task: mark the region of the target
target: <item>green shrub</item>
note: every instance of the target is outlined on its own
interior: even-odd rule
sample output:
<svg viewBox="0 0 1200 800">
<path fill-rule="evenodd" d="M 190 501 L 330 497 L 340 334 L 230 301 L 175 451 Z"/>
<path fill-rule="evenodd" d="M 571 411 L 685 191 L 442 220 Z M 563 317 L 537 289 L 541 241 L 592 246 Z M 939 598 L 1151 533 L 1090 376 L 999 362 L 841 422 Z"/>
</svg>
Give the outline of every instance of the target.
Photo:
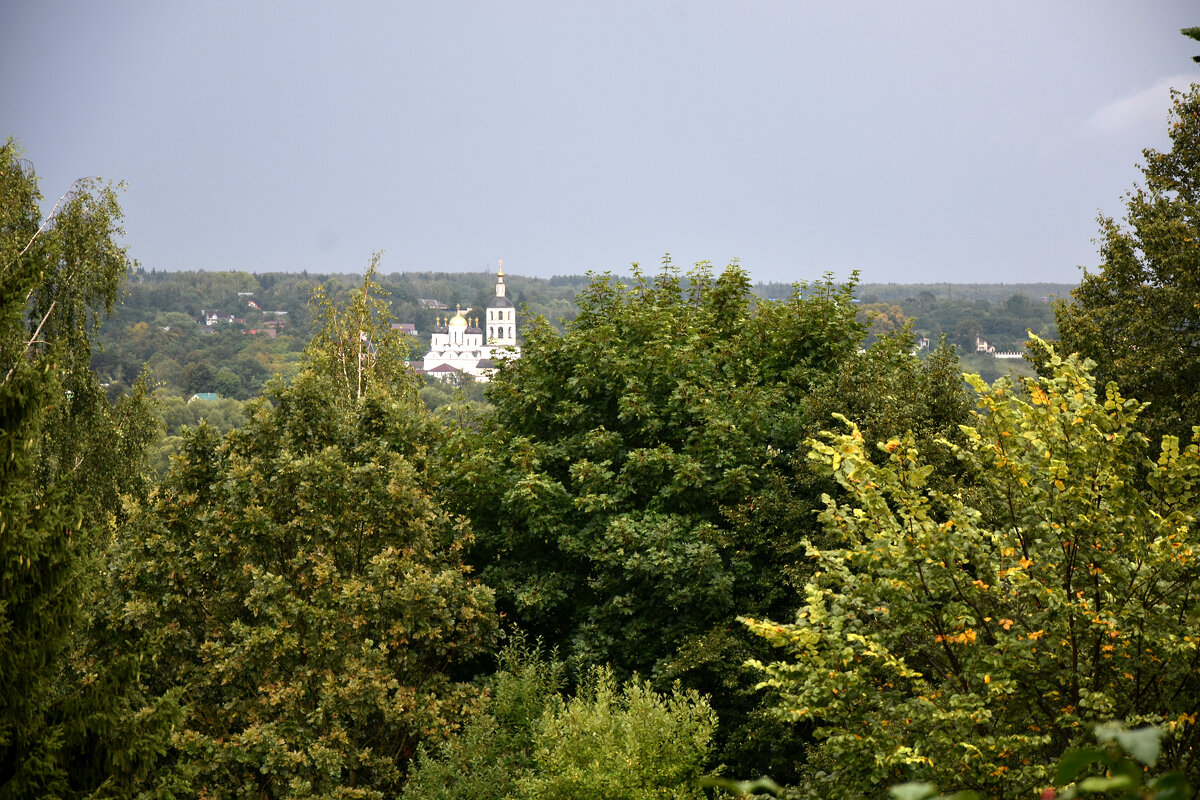
<svg viewBox="0 0 1200 800">
<path fill-rule="evenodd" d="M 404 790 L 405 800 L 501 800 L 505 798 L 540 800 L 587 798 L 594 800 L 657 800 L 703 798 L 697 782 L 709 759 L 717 719 L 704 697 L 677 687 L 668 695 L 654 692 L 646 682 L 635 679 L 619 685 L 608 667 L 593 669 L 575 697 L 567 699 L 557 692 L 563 680 L 563 665 L 519 641 L 505 651 L 485 712 L 466 724 L 460 735 L 431 751 L 421 751 Z"/>
</svg>

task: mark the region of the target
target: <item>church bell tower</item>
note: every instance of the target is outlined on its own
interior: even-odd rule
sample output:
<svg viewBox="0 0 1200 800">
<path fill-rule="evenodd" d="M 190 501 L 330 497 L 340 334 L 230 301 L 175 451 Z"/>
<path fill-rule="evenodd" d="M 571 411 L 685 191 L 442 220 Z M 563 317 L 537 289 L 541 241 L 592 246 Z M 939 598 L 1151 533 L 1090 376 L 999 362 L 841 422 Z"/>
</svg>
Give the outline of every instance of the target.
<svg viewBox="0 0 1200 800">
<path fill-rule="evenodd" d="M 498 275 L 496 289 L 496 295 L 489 304 L 486 310 L 486 326 L 487 344 L 495 347 L 516 346 L 517 342 L 516 335 L 517 327 L 513 303 L 506 297 L 502 264 L 501 260 Z"/>
</svg>

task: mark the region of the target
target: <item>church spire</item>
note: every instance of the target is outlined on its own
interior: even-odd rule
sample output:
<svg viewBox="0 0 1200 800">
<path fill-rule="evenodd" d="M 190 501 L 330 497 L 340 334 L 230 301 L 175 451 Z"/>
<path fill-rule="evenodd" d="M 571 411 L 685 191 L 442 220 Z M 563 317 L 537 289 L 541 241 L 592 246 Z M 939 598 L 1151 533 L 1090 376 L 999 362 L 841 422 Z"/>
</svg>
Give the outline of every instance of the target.
<svg viewBox="0 0 1200 800">
<path fill-rule="evenodd" d="M 506 287 L 504 283 L 503 262 L 500 260 L 497 276 L 496 295 L 489 303 L 486 311 L 487 327 L 486 333 L 488 344 L 495 347 L 512 348 L 517 347 L 516 328 L 516 310 L 512 301 L 506 297 Z"/>
</svg>

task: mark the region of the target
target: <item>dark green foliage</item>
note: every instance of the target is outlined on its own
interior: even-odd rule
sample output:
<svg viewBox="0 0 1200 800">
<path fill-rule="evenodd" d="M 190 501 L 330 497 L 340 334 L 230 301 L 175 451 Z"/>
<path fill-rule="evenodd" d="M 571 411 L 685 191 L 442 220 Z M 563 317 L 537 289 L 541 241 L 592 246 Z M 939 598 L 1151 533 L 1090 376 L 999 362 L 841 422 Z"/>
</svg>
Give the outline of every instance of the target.
<svg viewBox="0 0 1200 800">
<path fill-rule="evenodd" d="M 939 439 L 958 439 L 962 436 L 957 426 L 969 417 L 971 409 L 970 395 L 962 389 L 962 372 L 954 350 L 943 342 L 923 360 L 912 359 L 913 340 L 910 333 L 903 331 L 896 335 L 883 338 L 857 358 L 846 361 L 815 390 L 808 403 L 809 417 L 818 425 L 827 425 L 836 413 L 861 421 L 860 428 L 868 441 L 883 441 L 900 433 L 913 432 L 921 448 L 937 461 L 940 476 L 946 477 L 957 471 L 952 456 L 938 457 L 932 444 Z M 796 457 L 804 457 L 803 447 Z"/>
<path fill-rule="evenodd" d="M 483 412 L 487 406 L 485 392 L 486 384 L 477 382 L 468 376 L 457 374 L 444 378 L 425 377 L 425 384 L 421 389 L 422 400 L 431 412 L 447 406 L 469 409 L 477 414 Z"/>
<path fill-rule="evenodd" d="M 204 425 L 185 436 L 184 449 L 148 511 L 131 525 L 114 565 L 113 582 L 128 635 L 140 635 L 158 646 L 158 657 L 144 678 L 148 687 L 187 684 L 191 706 L 166 768 L 186 777 L 208 797 L 385 797 L 398 791 L 407 764 L 420 742 L 437 742 L 469 716 L 479 693 L 469 682 L 475 660 L 489 652 L 498 631 L 491 590 L 470 577 L 460 555 L 472 538 L 463 521 L 449 516 L 431 499 L 435 476 L 428 471 L 429 422 L 419 403 L 414 376 L 378 354 L 390 352 L 390 331 L 375 302 L 379 291 L 370 274 L 347 310 L 325 305 L 325 325 L 312 342 L 305 369 L 291 385 L 276 384 L 243 426 L 220 440 Z"/>
<path fill-rule="evenodd" d="M 0 565 L 0 798 L 125 797 L 140 789 L 146 797 L 170 796 L 171 778 L 157 775 L 154 768 L 180 715 L 174 692 L 155 699 L 139 692 L 136 686 L 142 652 L 109 641 L 97 642 L 91 638 L 93 604 L 103 599 L 98 586 L 103 563 L 96 553 L 104 540 L 103 529 L 87 522 L 89 516 L 80 499 L 61 482 L 42 483 L 36 464 L 37 444 L 47 416 L 45 410 L 63 397 L 54 377 L 33 364 L 19 364 L 0 390 Z M 102 661 L 94 660 L 100 650 L 107 652 Z"/>
<path fill-rule="evenodd" d="M 705 691 L 737 691 L 722 679 L 745 658 L 731 623 L 739 592 L 752 591 L 757 602 L 775 586 L 755 579 L 755 562 L 786 561 L 790 536 L 771 542 L 754 526 L 741 542 L 726 526 L 722 506 L 750 506 L 761 475 L 786 462 L 786 438 L 797 425 L 787 414 L 787 387 L 759 380 L 760 371 L 790 372 L 799 383 L 810 377 L 805 364 L 850 357 L 859 334 L 847 296 L 828 286 L 823 307 L 798 305 L 792 330 L 753 313 L 744 273 L 730 269 L 718 282 L 701 272 L 688 295 L 673 272 L 651 281 L 639 274 L 628 288 L 609 278 L 598 279 L 578 299 L 582 312 L 563 335 L 537 320 L 526 328 L 523 359 L 502 370 L 488 391 L 496 410 L 485 436 L 469 441 L 470 453 L 456 458 L 459 479 L 453 495 L 484 535 L 473 557 L 485 581 L 496 588 L 506 610 L 525 627 L 555 643 L 577 664 L 613 664 L 626 675 L 636 670 L 669 683 L 668 664 L 684 646 L 701 661 L 678 664 L 692 685 Z M 827 319 L 843 336 L 823 338 L 763 365 L 762 331 L 771 330 L 784 340 L 824 326 Z"/>
<path fill-rule="evenodd" d="M 242 388 L 242 379 L 237 373 L 223 366 L 215 375 L 212 383 L 213 391 L 223 397 L 234 398 L 241 397 L 243 393 Z"/>
<path fill-rule="evenodd" d="M 124 648 L 98 663 L 91 658 L 102 646 L 91 637 L 105 550 L 114 527 L 147 492 L 145 446 L 154 428 L 141 384 L 132 398 L 112 407 L 87 366 L 95 321 L 112 305 L 128 261 L 118 245 L 120 211 L 113 188 L 81 180 L 60 201 L 50 219 L 39 225 L 37 178 L 10 139 L 0 154 L 0 797 L 129 797 L 134 785 L 152 794 L 170 789 L 153 774 L 154 759 L 165 746 L 170 726 L 178 716 L 173 697 L 159 700 L 141 695 L 132 687 L 142 653 Z"/>
<path fill-rule="evenodd" d="M 1181 33 L 1189 38 L 1200 41 L 1200 27 L 1191 27 L 1187 28 L 1181 29 Z M 1193 56 L 1192 60 L 1200 64 L 1200 55 L 1196 56 Z"/>
<path fill-rule="evenodd" d="M 68 734 L 64 728 L 54 676 L 63 670 L 72 638 L 83 618 L 76 590 L 83 584 L 86 547 L 80 527 L 82 513 L 60 486 L 42 488 L 35 479 L 35 458 L 41 408 L 54 398 L 55 383 L 46 370 L 19 363 L 0 391 L 0 568 L 0 710 L 0 796 L 15 797 L 63 793 L 67 784 L 63 752 Z"/>
<path fill-rule="evenodd" d="M 216 371 L 206 363 L 190 363 L 183 370 L 181 387 L 185 396 L 200 393 L 216 392 Z"/>
<path fill-rule="evenodd" d="M 1127 195 L 1125 220 L 1101 217 L 1101 264 L 1096 272 L 1087 271 L 1071 302 L 1058 303 L 1056 310 L 1063 349 L 1080 353 L 1096 362 L 1099 379 L 1116 381 L 1128 393 L 1152 404 L 1141 420 L 1154 440 L 1167 433 L 1189 439 L 1191 425 L 1200 420 L 1200 273 L 1200 85 L 1193 85 L 1187 93 L 1174 93 L 1169 133 L 1173 144 L 1168 153 L 1145 149 L 1142 170 L 1146 184 Z"/>
<path fill-rule="evenodd" d="M 1080 795 L 1116 795 L 1128 798 L 1152 798 L 1156 800 L 1190 800 L 1195 796 L 1183 774 L 1177 770 L 1162 772 L 1154 769 L 1160 754 L 1165 731 L 1151 725 L 1130 730 L 1118 723 L 1097 725 L 1094 732 L 1101 747 L 1067 751 L 1055 766 L 1054 785 L 1065 787 L 1055 794 L 1056 800 L 1072 800 Z"/>
<path fill-rule="evenodd" d="M 821 416 L 849 401 L 880 412 L 879 431 L 922 427 L 924 436 L 946 432 L 962 412 L 961 381 L 942 356 L 928 369 L 906 352 L 912 340 L 890 339 L 864 356 L 856 355 L 863 333 L 847 288 L 828 281 L 800 288 L 784 303 L 755 299 L 744 271 L 734 265 L 715 277 L 703 266 L 683 280 L 670 268 L 652 279 L 636 272 L 631 286 L 601 276 L 579 297 L 580 313 L 562 335 L 538 320 L 526 327 L 523 358 L 502 369 L 487 391 L 494 407 L 479 436 L 470 433 L 444 455 L 457 476 L 447 495 L 482 531 L 472 558 L 510 616 L 581 664 L 610 664 L 625 676 L 638 670 L 665 685 L 677 678 L 712 697 L 723 722 L 722 758 L 758 770 L 804 758 L 801 744 L 779 742 L 788 731 L 755 718 L 752 680 L 740 666 L 757 648 L 732 621 L 738 608 L 789 610 L 809 563 L 801 541 L 815 528 L 813 510 L 826 487 L 795 452 Z"/>
<path fill-rule="evenodd" d="M 686 639 L 730 615 L 738 592 L 753 582 L 753 561 L 774 559 L 787 543 L 732 539 L 723 510 L 751 503 L 763 475 L 786 461 L 785 452 L 799 428 L 791 398 L 807 393 L 822 371 L 853 355 L 860 333 L 846 292 L 828 284 L 817 299 L 753 307 L 744 271 L 732 268 L 715 280 L 701 269 L 687 289 L 672 271 L 625 286 L 601 277 L 579 297 L 581 313 L 562 336 L 539 320 L 528 326 L 523 358 L 502 369 L 488 391 L 496 410 L 491 437 L 480 441 L 460 470 L 463 483 L 471 486 L 469 516 L 489 532 L 476 554 L 484 575 L 522 622 L 551 641 L 563 642 L 570 657 L 588 663 L 612 663 L 624 670 L 652 670 Z"/>
</svg>

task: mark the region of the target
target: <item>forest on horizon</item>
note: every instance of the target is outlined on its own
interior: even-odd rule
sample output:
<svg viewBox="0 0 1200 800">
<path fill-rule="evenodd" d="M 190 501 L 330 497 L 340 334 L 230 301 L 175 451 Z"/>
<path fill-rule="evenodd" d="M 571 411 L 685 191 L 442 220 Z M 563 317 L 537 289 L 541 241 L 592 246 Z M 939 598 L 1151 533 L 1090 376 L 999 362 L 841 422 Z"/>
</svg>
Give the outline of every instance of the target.
<svg viewBox="0 0 1200 800">
<path fill-rule="evenodd" d="M 361 280 L 361 275 L 214 271 L 162 272 L 136 269 L 124 289 L 122 297 L 100 331 L 100 348 L 93 365 L 106 381 L 126 382 L 147 363 L 172 395 L 217 391 L 224 396 L 244 399 L 255 394 L 265 378 L 293 363 L 311 334 L 313 319 L 309 302 L 314 289 L 320 285 L 334 300 L 343 301 Z M 853 284 L 863 321 L 872 316 L 872 333 L 895 331 L 911 321 L 914 336 L 937 342 L 943 334 L 966 356 L 974 356 L 975 336 L 982 336 L 1000 351 L 1022 351 L 1029 330 L 1045 338 L 1055 338 L 1051 300 L 1069 297 L 1072 284 Z M 412 347 L 418 356 L 428 347 L 428 333 L 437 317 L 446 317 L 454 307 L 483 309 L 495 290 L 495 274 L 414 272 L 378 275 L 379 284 L 387 292 L 390 311 L 398 322 L 414 324 L 419 334 Z M 525 321 L 541 316 L 558 329 L 578 314 L 574 299 L 593 279 L 587 275 L 540 279 L 508 274 L 504 280 Z M 194 332 L 265 335 L 264 325 L 276 325 L 285 342 L 265 347 L 249 337 L 237 345 L 224 341 L 219 355 L 209 355 Z M 238 381 L 197 380 L 181 373 L 193 365 L 232 368 Z M 755 296 L 766 299 L 790 297 L 795 285 L 759 282 L 750 288 Z M 206 329 L 200 315 L 206 310 L 238 319 Z M 261 350 L 268 349 L 279 355 L 273 370 L 259 367 L 271 361 Z M 148 328 L 171 328 L 175 329 L 145 342 Z M 1003 372 L 984 367 L 985 377 L 994 378 Z M 616 276 L 617 282 L 629 282 L 629 277 Z"/>
</svg>

